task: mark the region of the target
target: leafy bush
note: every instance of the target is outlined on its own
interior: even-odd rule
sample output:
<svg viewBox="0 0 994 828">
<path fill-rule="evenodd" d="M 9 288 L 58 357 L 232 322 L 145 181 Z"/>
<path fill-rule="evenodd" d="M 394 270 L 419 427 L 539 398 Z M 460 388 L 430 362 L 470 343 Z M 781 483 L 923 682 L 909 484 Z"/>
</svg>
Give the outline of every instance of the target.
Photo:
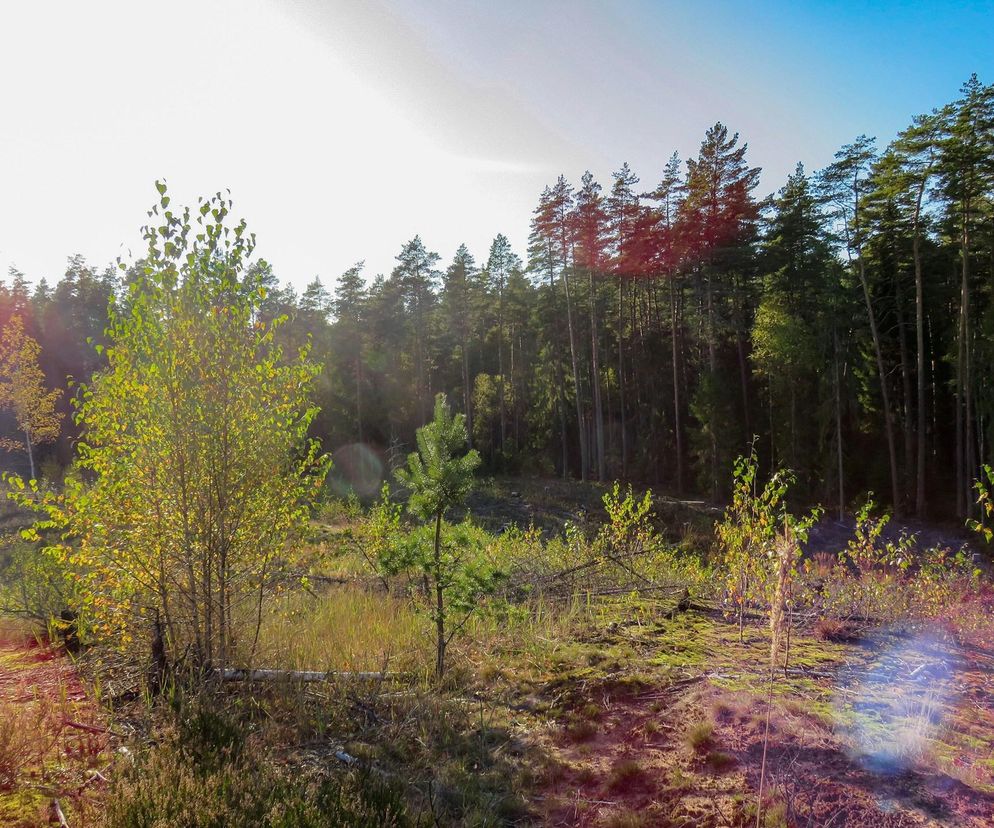
<svg viewBox="0 0 994 828">
<path fill-rule="evenodd" d="M 823 560 L 808 559 L 801 567 L 800 599 L 824 618 L 844 623 L 847 636 L 855 632 L 849 622 L 873 619 L 901 619 L 912 622 L 937 616 L 975 590 L 979 573 L 974 570 L 965 552 L 953 553 L 943 548 L 917 549 L 914 536 L 903 533 L 895 540 L 885 539 L 883 532 L 889 520 L 889 515 L 873 517 L 873 500 L 868 500 L 857 514 L 854 535 L 832 567 Z"/>
<path fill-rule="evenodd" d="M 6 552 L 0 552 L 0 608 L 10 613 L 30 619 L 44 628 L 53 622 L 58 626 L 63 611 L 78 604 L 78 582 L 59 560 L 37 544 L 19 540 L 11 540 L 7 546 Z"/>
<path fill-rule="evenodd" d="M 977 503 L 980 507 L 982 516 L 980 521 L 972 520 L 968 521 L 968 527 L 982 535 L 989 544 L 994 538 L 994 531 L 987 523 L 994 515 L 994 497 L 992 497 L 992 489 L 994 489 L 994 469 L 986 463 L 983 467 L 983 476 L 975 482 L 974 487 L 977 492 Z"/>
<path fill-rule="evenodd" d="M 726 570 L 726 601 L 737 613 L 741 630 L 747 606 L 769 606 L 775 586 L 778 563 L 776 552 L 776 540 L 781 529 L 800 543 L 806 539 L 808 531 L 820 515 L 820 509 L 816 509 L 803 518 L 796 518 L 787 509 L 787 494 L 794 481 L 793 475 L 785 470 L 779 470 L 760 488 L 758 475 L 759 463 L 754 447 L 748 457 L 738 457 L 733 470 L 733 499 L 722 520 L 714 527 Z"/>
</svg>

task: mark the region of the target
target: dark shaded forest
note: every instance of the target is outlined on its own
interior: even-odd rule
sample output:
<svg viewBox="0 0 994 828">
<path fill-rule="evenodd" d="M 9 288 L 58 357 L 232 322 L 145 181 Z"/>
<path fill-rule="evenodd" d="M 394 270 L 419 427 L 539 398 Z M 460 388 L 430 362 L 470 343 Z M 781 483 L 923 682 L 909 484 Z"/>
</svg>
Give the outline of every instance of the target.
<svg viewBox="0 0 994 828">
<path fill-rule="evenodd" d="M 763 466 L 794 469 L 802 496 L 846 510 L 870 490 L 900 513 L 934 517 L 968 516 L 980 467 L 992 460 L 994 437 L 994 89 L 971 77 L 951 104 L 913 121 L 886 147 L 863 135 L 841 148 L 830 166 L 810 174 L 800 164 L 776 194 L 762 198 L 744 139 L 719 123 L 708 130 L 694 159 L 668 158 L 642 178 L 624 163 L 603 186 L 587 171 L 574 184 L 562 175 L 538 196 L 528 251 L 515 251 L 502 234 L 480 258 L 462 246 L 447 261 L 416 237 L 402 246 L 393 273 L 369 276 L 360 261 L 327 287 L 317 278 L 298 295 L 265 263 L 258 264 L 268 288 L 262 311 L 268 318 L 287 317 L 278 333 L 288 354 L 311 341 L 311 358 L 322 364 L 312 430 L 343 466 L 365 455 L 347 447 L 363 443 L 384 459 L 404 456 L 441 390 L 466 414 L 470 437 L 490 472 L 640 481 L 675 492 L 724 499 L 731 462 L 754 442 Z M 16 314 L 41 345 L 41 365 L 50 384 L 67 387 L 60 403 L 68 415 L 73 396 L 104 363 L 100 350 L 109 302 L 121 302 L 141 266 L 94 268 L 77 255 L 54 285 L 43 279 L 33 286 L 16 270 L 0 286 L 0 326 Z M 73 420 L 66 416 L 59 440 L 42 450 L 42 470 L 53 476 L 72 457 Z M 3 464 L 20 467 L 21 455 L 10 451 Z"/>
</svg>

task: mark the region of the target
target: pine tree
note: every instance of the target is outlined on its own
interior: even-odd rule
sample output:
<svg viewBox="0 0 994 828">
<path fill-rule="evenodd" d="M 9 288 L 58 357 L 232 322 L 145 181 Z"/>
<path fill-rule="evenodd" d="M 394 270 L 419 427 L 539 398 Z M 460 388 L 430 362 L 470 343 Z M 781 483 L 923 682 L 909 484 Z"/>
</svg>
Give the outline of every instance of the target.
<svg viewBox="0 0 994 828">
<path fill-rule="evenodd" d="M 497 306 L 496 334 L 497 338 L 497 383 L 500 454 L 502 458 L 507 450 L 507 426 L 505 346 L 506 339 L 505 326 L 505 305 L 507 284 L 513 271 L 521 269 L 521 259 L 512 251 L 509 240 L 501 233 L 492 242 L 484 274 L 487 286 L 491 293 L 496 296 Z"/>
<path fill-rule="evenodd" d="M 956 341 L 956 401 L 955 406 L 956 440 L 955 452 L 957 511 L 960 516 L 970 517 L 973 505 L 972 484 L 978 473 L 974 428 L 974 375 L 972 342 L 974 322 L 971 306 L 974 291 L 972 267 L 974 239 L 981 213 L 981 199 L 991 189 L 994 172 L 994 87 L 984 87 L 975 74 L 962 86 L 960 99 L 947 110 L 946 136 L 942 142 L 940 164 L 943 194 L 949 203 L 950 215 L 958 236 L 960 268 L 959 308 Z"/>
<path fill-rule="evenodd" d="M 865 202 L 869 186 L 869 173 L 875 158 L 874 139 L 863 135 L 836 153 L 836 161 L 821 173 L 821 185 L 826 196 L 834 206 L 836 220 L 840 228 L 850 266 L 857 276 L 863 295 L 871 336 L 883 409 L 885 435 L 889 460 L 892 502 L 896 513 L 900 512 L 902 504 L 890 393 L 877 316 L 871 293 L 864 247 L 866 243 L 868 230 Z"/>
<path fill-rule="evenodd" d="M 360 443 L 364 442 L 363 416 L 364 358 L 365 326 L 368 296 L 362 272 L 365 263 L 361 260 L 344 272 L 337 281 L 331 308 L 335 318 L 334 330 L 337 355 L 346 362 L 352 380 L 355 418 L 355 440 Z"/>
<path fill-rule="evenodd" d="M 586 171 L 581 178 L 581 186 L 577 193 L 572 219 L 574 230 L 574 259 L 577 271 L 587 273 L 590 328 L 591 378 L 595 448 L 595 460 L 598 480 L 603 481 L 607 480 L 604 431 L 604 414 L 600 370 L 599 297 L 598 287 L 607 263 L 607 215 L 601 193 L 601 187 L 594 179 L 590 171 Z"/>
<path fill-rule="evenodd" d="M 407 311 L 411 318 L 414 358 L 415 395 L 421 422 L 427 420 L 427 400 L 431 391 L 429 346 L 430 338 L 430 315 L 436 300 L 434 290 L 441 276 L 435 267 L 441 258 L 438 254 L 425 248 L 419 235 L 405 244 L 397 258 L 399 263 L 391 276 L 401 286 Z"/>
<path fill-rule="evenodd" d="M 709 487 L 713 497 L 717 498 L 720 467 L 729 459 L 727 450 L 720 450 L 720 441 L 728 439 L 725 424 L 735 421 L 722 394 L 726 385 L 719 379 L 719 352 L 729 325 L 734 330 L 737 348 L 744 423 L 748 432 L 748 381 L 744 339 L 748 322 L 742 263 L 750 256 L 755 237 L 758 206 L 752 196 L 761 170 L 746 165 L 747 144 L 738 145 L 738 133 L 729 136 L 727 127 L 719 122 L 708 130 L 696 158 L 687 161 L 687 175 L 680 219 L 682 240 L 696 284 L 707 352 L 707 373 L 698 389 L 697 409 L 702 417 L 709 447 Z"/>
<path fill-rule="evenodd" d="M 611 269 L 617 282 L 617 317 L 616 326 L 619 409 L 621 476 L 626 477 L 628 460 L 625 353 L 625 281 L 632 277 L 636 269 L 637 225 L 640 209 L 639 198 L 634 188 L 640 179 L 632 172 L 626 161 L 620 169 L 612 174 L 614 181 L 607 202 L 607 212 L 611 235 Z"/>
<path fill-rule="evenodd" d="M 685 486 L 682 391 L 682 384 L 680 366 L 682 325 L 682 285 L 680 281 L 680 249 L 677 219 L 681 209 L 684 192 L 680 175 L 681 163 L 677 153 L 673 153 L 666 165 L 659 186 L 646 196 L 657 202 L 657 260 L 661 275 L 667 282 L 670 312 L 671 388 L 673 404 L 673 426 L 676 462 L 676 484 L 678 493 L 682 494 Z"/>
<path fill-rule="evenodd" d="M 441 300 L 449 332 L 454 339 L 459 352 L 464 413 L 467 419 L 467 432 L 471 440 L 473 433 L 473 390 L 470 367 L 470 341 L 480 322 L 477 311 L 479 289 L 476 264 L 465 244 L 461 244 L 457 250 L 452 262 L 447 269 L 444 277 Z"/>
<path fill-rule="evenodd" d="M 760 255 L 764 274 L 763 295 L 752 329 L 753 359 L 759 374 L 765 378 L 769 389 L 771 466 L 786 465 L 802 474 L 810 492 L 819 469 L 817 448 L 825 442 L 822 433 L 826 425 L 817 415 L 827 407 L 821 403 L 836 389 L 822 380 L 832 376 L 832 351 L 819 332 L 833 329 L 838 298 L 835 262 L 824 228 L 818 200 L 800 163 L 772 202 L 772 210 Z M 805 406 L 803 417 L 798 404 Z"/>
<path fill-rule="evenodd" d="M 450 589 L 460 577 L 461 555 L 443 556 L 442 543 L 442 520 L 450 509 L 461 504 L 472 489 L 475 470 L 481 461 L 475 449 L 464 453 L 467 441 L 464 414 L 452 415 L 445 394 L 436 396 L 433 420 L 417 430 L 418 451 L 408 456 L 406 469 L 397 470 L 397 480 L 410 491 L 408 510 L 424 523 L 434 523 L 434 537 L 431 555 L 417 563 L 430 582 L 435 601 L 434 618 L 436 629 L 436 675 L 440 680 L 444 674 L 446 649 L 451 636 L 446 626 L 448 615 L 446 600 Z"/>
</svg>

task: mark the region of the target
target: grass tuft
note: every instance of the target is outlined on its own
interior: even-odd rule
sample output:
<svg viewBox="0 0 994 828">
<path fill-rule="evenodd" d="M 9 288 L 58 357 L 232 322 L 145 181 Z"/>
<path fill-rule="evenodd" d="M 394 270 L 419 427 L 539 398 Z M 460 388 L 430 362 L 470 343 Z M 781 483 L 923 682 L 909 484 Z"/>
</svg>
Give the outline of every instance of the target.
<svg viewBox="0 0 994 828">
<path fill-rule="evenodd" d="M 714 726 L 712 722 L 705 720 L 696 723 L 689 728 L 685 735 L 685 740 L 688 747 L 695 753 L 702 753 L 713 744 L 713 738 Z"/>
</svg>

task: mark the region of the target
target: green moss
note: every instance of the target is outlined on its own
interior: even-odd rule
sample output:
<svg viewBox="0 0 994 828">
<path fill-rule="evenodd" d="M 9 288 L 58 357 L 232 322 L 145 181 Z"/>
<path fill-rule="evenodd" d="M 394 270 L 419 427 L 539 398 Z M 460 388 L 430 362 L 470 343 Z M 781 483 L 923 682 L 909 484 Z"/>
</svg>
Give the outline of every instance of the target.
<svg viewBox="0 0 994 828">
<path fill-rule="evenodd" d="M 47 821 L 47 808 L 48 802 L 45 796 L 38 790 L 20 788 L 10 792 L 0 793 L 0 824 L 8 828 L 33 828 L 38 825 L 44 825 Z"/>
</svg>

